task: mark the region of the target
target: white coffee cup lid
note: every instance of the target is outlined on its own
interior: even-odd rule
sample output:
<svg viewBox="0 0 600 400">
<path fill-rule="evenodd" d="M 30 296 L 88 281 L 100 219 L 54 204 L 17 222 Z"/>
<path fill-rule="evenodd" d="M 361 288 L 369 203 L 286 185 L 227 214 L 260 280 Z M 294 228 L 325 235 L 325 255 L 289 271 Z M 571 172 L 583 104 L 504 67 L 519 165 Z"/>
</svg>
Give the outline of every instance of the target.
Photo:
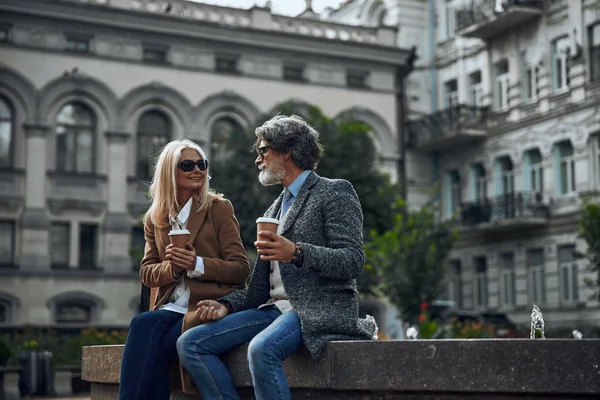
<svg viewBox="0 0 600 400">
<path fill-rule="evenodd" d="M 181 229 L 183 230 L 172 230 L 169 232 L 169 236 L 175 235 L 179 235 L 190 234 L 189 230 L 185 229 Z"/>
<path fill-rule="evenodd" d="M 268 223 L 279 224 L 279 220 L 274 218 L 261 217 L 256 220 L 256 223 Z"/>
</svg>

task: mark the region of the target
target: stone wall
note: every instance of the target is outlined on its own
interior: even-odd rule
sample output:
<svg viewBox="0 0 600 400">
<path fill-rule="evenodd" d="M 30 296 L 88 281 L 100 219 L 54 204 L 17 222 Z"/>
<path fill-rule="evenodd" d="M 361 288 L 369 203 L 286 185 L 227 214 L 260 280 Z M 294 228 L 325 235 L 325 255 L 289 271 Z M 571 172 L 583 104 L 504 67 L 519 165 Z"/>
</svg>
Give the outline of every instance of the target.
<svg viewBox="0 0 600 400">
<path fill-rule="evenodd" d="M 474 399 L 505 400 L 516 399 L 557 400 L 600 399 L 600 340 L 513 340 L 485 339 L 481 340 L 440 340 L 332 342 L 318 361 L 310 361 L 305 353 L 299 353 L 285 361 L 284 366 L 295 399 L 330 399 L 361 400 L 390 399 L 417 400 Z M 120 366 L 123 346 L 92 346 L 83 348 L 82 379 L 91 382 L 91 400 L 117 400 Z M 225 358 L 242 399 L 252 399 L 251 380 L 246 361 L 246 347 L 241 347 Z M 177 392 L 172 395 L 172 400 L 190 400 L 194 398 Z"/>
</svg>

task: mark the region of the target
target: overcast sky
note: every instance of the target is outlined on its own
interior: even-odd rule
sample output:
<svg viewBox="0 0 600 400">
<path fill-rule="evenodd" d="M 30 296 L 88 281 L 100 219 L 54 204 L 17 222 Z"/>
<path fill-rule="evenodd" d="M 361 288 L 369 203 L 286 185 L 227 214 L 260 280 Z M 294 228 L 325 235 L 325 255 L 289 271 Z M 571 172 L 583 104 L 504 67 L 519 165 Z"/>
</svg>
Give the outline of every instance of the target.
<svg viewBox="0 0 600 400">
<path fill-rule="evenodd" d="M 282 15 L 295 16 L 301 13 L 306 7 L 306 0 L 271 0 L 272 8 L 271 7 L 273 13 Z M 267 0 L 190 0 L 195 2 L 213 4 L 224 6 L 248 9 L 257 3 L 260 6 L 264 6 Z M 324 8 L 329 7 L 337 8 L 342 1 L 340 0 L 313 0 L 313 10 L 319 14 Z"/>
</svg>

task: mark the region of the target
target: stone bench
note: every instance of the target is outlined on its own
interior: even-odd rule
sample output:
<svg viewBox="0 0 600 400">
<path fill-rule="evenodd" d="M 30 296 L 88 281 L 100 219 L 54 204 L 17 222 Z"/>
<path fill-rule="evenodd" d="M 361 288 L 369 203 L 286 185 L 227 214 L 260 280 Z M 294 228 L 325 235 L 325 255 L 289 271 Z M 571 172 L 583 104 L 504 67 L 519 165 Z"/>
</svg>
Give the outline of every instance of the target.
<svg viewBox="0 0 600 400">
<path fill-rule="evenodd" d="M 451 400 L 466 399 L 507 400 L 518 399 L 555 400 L 600 399 L 600 340 L 552 339 L 545 340 L 507 339 L 482 339 L 478 340 L 442 340 L 331 342 L 319 361 L 310 361 L 303 352 L 292 356 L 284 364 L 294 399 L 310 399 L 381 400 L 385 399 L 422 400 Z M 82 379 L 91 382 L 91 400 L 117 400 L 120 366 L 123 346 L 92 346 L 83 348 Z M 251 381 L 246 359 L 246 347 L 241 347 L 226 356 L 225 361 L 231 372 L 241 397 L 245 399 L 252 399 Z M 174 393 L 170 398 L 192 400 L 191 396 Z"/>
</svg>

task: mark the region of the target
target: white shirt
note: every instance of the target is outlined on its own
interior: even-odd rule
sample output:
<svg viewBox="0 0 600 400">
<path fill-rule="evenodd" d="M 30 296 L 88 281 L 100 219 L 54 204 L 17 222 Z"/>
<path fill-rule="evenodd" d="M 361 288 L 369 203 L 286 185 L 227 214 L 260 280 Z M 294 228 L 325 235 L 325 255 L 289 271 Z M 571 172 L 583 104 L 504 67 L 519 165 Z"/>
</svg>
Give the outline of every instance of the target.
<svg viewBox="0 0 600 400">
<path fill-rule="evenodd" d="M 159 308 L 161 309 L 185 314 L 188 309 L 188 304 L 190 296 L 190 289 L 184 284 L 183 274 L 179 279 L 179 280 L 169 299 L 169 303 L 164 304 Z M 192 203 L 192 198 L 190 198 L 176 217 L 171 218 L 173 229 L 186 229 Z M 204 266 L 203 259 L 197 255 L 195 269 L 186 271 L 189 278 L 202 277 L 204 273 Z"/>
</svg>

